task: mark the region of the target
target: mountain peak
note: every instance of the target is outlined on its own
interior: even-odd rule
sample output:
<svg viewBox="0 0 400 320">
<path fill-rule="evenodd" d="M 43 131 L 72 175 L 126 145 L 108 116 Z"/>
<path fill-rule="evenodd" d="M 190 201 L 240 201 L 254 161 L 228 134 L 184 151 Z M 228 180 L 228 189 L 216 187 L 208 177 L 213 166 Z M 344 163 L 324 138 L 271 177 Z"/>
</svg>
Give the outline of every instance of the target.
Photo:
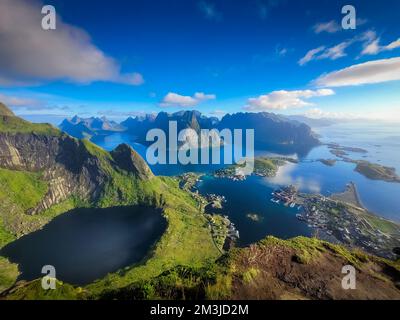
<svg viewBox="0 0 400 320">
<path fill-rule="evenodd" d="M 153 174 L 145 161 L 141 158 L 139 154 L 128 145 L 126 144 L 120 144 L 117 148 L 110 152 L 117 166 L 121 169 L 126 171 L 131 172 L 138 176 L 144 180 L 148 180 L 152 178 Z"/>
<path fill-rule="evenodd" d="M 0 102 L 0 116 L 5 116 L 14 117 L 15 115 L 6 105 Z"/>
<path fill-rule="evenodd" d="M 77 123 L 81 121 L 81 119 L 82 118 L 78 117 L 78 115 L 76 115 L 72 118 L 71 118 L 70 122 L 71 120 L 71 122 L 76 124 Z"/>
</svg>

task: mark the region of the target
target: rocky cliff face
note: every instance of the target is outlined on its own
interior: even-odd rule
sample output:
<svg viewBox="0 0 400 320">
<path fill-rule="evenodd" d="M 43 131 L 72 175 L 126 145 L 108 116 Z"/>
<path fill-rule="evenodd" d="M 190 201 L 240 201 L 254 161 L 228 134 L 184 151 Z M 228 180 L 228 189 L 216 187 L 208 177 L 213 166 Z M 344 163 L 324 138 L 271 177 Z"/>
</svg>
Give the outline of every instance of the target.
<svg viewBox="0 0 400 320">
<path fill-rule="evenodd" d="M 145 162 L 136 152 L 126 145 L 118 147 L 113 153 L 109 154 L 100 148 L 102 154 L 97 154 L 90 149 L 96 147 L 92 144 L 73 138 L 66 134 L 52 135 L 29 133 L 8 132 L 4 130 L 0 134 L 0 168 L 12 170 L 21 170 L 31 172 L 41 172 L 43 179 L 47 182 L 49 187 L 46 195 L 35 208 L 31 208 L 28 213 L 37 214 L 66 199 L 72 195 L 76 195 L 85 200 L 94 201 L 99 197 L 106 183 L 112 178 L 109 171 L 105 170 L 105 165 L 112 170 L 124 170 L 142 179 L 151 179 L 153 175 Z M 16 116 L 3 116 L 3 118 L 14 117 L 18 120 Z"/>
<path fill-rule="evenodd" d="M 95 199 L 99 193 L 99 187 L 103 184 L 107 178 L 100 168 L 99 160 L 88 152 L 83 143 L 66 135 L 58 137 L 50 136 L 44 136 L 32 134 L 0 134 L 0 167 L 12 170 L 22 170 L 32 172 L 42 172 L 44 180 L 48 181 L 49 187 L 48 192 L 45 197 L 36 208 L 31 209 L 29 213 L 34 214 L 38 213 L 49 208 L 53 205 L 62 201 L 72 194 L 77 194 L 86 199 Z"/>
</svg>

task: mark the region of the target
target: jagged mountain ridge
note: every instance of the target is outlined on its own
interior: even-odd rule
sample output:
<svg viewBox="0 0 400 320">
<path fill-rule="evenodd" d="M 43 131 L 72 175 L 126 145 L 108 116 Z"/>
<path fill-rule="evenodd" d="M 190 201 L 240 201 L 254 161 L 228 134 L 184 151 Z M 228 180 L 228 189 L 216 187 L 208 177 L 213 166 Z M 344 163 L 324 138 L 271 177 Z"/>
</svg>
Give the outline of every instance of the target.
<svg viewBox="0 0 400 320">
<path fill-rule="evenodd" d="M 114 121 L 109 120 L 105 117 L 97 118 L 99 117 L 82 118 L 75 116 L 70 119 L 64 119 L 60 125 L 59 128 L 63 131 L 79 139 L 85 138 L 89 138 L 99 134 L 106 134 L 114 132 L 124 131 L 126 129 L 121 125 Z"/>
<path fill-rule="evenodd" d="M 135 136 L 138 142 L 142 143 L 146 143 L 146 135 L 149 130 L 157 128 L 163 130 L 168 136 L 169 130 L 169 121 L 176 121 L 178 133 L 184 129 L 192 129 L 199 133 L 201 129 L 255 129 L 255 141 L 256 147 L 272 147 L 276 146 L 292 148 L 299 148 L 312 147 L 318 145 L 319 141 L 317 137 L 308 125 L 291 119 L 287 117 L 264 112 L 260 113 L 238 113 L 224 116 L 221 120 L 214 117 L 207 117 L 203 115 L 198 111 L 180 111 L 175 113 L 160 112 L 158 115 L 151 115 L 139 116 L 134 118 L 130 117 L 121 123 L 120 127 L 125 128 L 125 132 Z M 75 125 L 70 126 L 71 121 L 66 125 L 64 121 L 60 128 L 71 135 L 79 138 L 83 136 L 93 135 L 97 133 L 94 128 L 88 129 L 88 126 L 81 126 L 84 121 L 78 120 Z"/>
</svg>

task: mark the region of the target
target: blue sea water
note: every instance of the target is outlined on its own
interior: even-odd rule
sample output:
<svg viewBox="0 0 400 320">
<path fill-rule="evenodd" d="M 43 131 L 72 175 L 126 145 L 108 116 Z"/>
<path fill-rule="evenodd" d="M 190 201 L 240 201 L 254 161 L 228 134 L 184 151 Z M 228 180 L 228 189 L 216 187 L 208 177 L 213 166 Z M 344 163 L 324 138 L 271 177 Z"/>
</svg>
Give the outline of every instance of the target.
<svg viewBox="0 0 400 320">
<path fill-rule="evenodd" d="M 240 244 L 245 245 L 261 239 L 268 235 L 272 235 L 282 238 L 288 238 L 300 235 L 310 236 L 313 231 L 305 224 L 296 219 L 297 208 L 289 208 L 277 205 L 270 201 L 272 192 L 277 188 L 291 184 L 296 185 L 302 192 L 319 193 L 327 195 L 345 190 L 347 184 L 352 181 L 356 184 L 361 201 L 366 208 L 378 215 L 400 223 L 400 183 L 393 183 L 371 180 L 354 171 L 355 165 L 351 163 L 345 162 L 331 154 L 327 145 L 322 145 L 311 150 L 307 155 L 299 157 L 295 154 L 290 155 L 299 159 L 299 164 L 289 163 L 279 169 L 278 174 L 273 178 L 251 177 L 244 181 L 238 182 L 226 179 L 218 179 L 211 176 L 212 171 L 222 166 L 192 165 L 188 166 L 176 165 L 162 165 L 150 166 L 155 174 L 172 176 L 186 172 L 201 172 L 206 174 L 197 186 L 202 194 L 213 193 L 226 196 L 227 202 L 222 213 L 227 214 L 236 225 L 240 233 Z M 324 143 L 337 143 L 343 146 L 363 148 L 369 152 L 365 154 L 361 153 L 349 152 L 349 157 L 353 159 L 362 159 L 396 168 L 400 173 L 400 128 L 394 124 L 358 123 L 344 123 L 322 128 L 315 129 Z M 110 136 L 93 138 L 93 142 L 107 150 L 111 150 L 121 143 L 128 143 L 140 154 L 145 158 L 146 154 L 146 147 L 134 142 L 133 138 L 127 135 L 118 133 Z M 333 166 L 328 166 L 318 161 L 320 159 L 338 159 L 337 163 Z M 257 150 L 255 155 L 267 155 L 276 154 L 271 150 Z M 257 214 L 261 219 L 257 222 L 248 218 L 248 214 Z"/>
</svg>

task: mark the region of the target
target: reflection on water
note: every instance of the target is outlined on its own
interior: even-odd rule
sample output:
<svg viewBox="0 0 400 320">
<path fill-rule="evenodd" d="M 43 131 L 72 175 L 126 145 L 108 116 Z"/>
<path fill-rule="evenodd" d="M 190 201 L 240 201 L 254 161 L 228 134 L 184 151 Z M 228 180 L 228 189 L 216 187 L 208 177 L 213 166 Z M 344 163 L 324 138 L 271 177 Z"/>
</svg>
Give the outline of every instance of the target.
<svg viewBox="0 0 400 320">
<path fill-rule="evenodd" d="M 270 182 L 278 186 L 293 185 L 304 192 L 313 193 L 321 193 L 321 186 L 319 180 L 313 177 L 299 176 L 293 174 L 296 169 L 297 169 L 298 165 L 296 164 L 288 163 L 288 164 L 280 168 L 279 169 L 276 176 L 270 179 Z"/>
</svg>

